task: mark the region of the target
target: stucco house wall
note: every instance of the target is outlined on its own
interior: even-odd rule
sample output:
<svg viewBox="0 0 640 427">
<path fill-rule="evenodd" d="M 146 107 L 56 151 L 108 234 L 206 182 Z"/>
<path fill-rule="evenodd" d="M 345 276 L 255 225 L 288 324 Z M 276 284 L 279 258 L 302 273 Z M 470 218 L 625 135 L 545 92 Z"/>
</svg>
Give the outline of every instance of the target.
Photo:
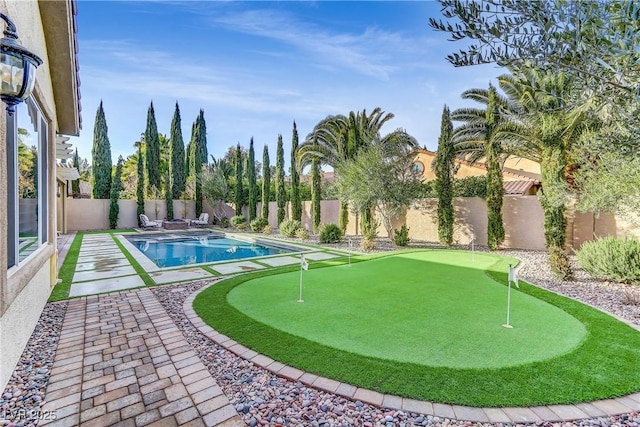
<svg viewBox="0 0 640 427">
<path fill-rule="evenodd" d="M 44 182 L 47 187 L 46 209 L 47 215 L 43 220 L 48 224 L 44 243 L 24 261 L 8 268 L 9 262 L 7 252 L 9 219 L 7 203 L 0 203 L 0 296 L 0 380 L 0 389 L 4 388 L 35 326 L 52 288 L 56 282 L 56 205 L 55 148 L 56 134 L 77 135 L 80 129 L 78 89 L 75 58 L 74 7 L 72 0 L 65 0 L 54 2 L 31 0 L 0 0 L 0 12 L 5 13 L 16 25 L 20 43 L 43 59 L 43 64 L 37 68 L 35 87 L 32 96 L 42 111 L 42 115 L 47 124 L 47 174 Z M 7 165 L 7 116 L 4 103 L 0 103 L 0 164 Z M 0 200 L 6 201 L 8 196 L 7 189 L 9 178 L 5 167 L 0 167 Z"/>
<path fill-rule="evenodd" d="M 514 181 L 530 179 L 535 180 L 540 180 L 540 167 L 538 163 L 526 159 L 518 158 L 509 158 L 505 163 L 503 170 L 503 181 Z M 436 180 L 435 172 L 430 168 L 436 156 L 436 152 L 420 149 L 415 151 L 415 161 L 421 163 L 423 167 L 422 177 L 426 181 Z M 475 176 L 485 176 L 487 171 L 482 163 L 475 164 L 456 159 L 457 171 L 454 178 L 463 178 Z"/>
</svg>

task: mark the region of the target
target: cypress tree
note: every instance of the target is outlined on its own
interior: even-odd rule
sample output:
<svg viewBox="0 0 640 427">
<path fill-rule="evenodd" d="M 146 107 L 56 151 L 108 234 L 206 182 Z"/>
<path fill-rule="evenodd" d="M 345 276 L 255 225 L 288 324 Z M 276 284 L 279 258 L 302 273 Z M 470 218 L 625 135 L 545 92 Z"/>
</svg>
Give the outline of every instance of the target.
<svg viewBox="0 0 640 427">
<path fill-rule="evenodd" d="M 188 177 L 194 176 L 195 173 L 194 168 L 193 153 L 194 155 L 194 139 L 196 135 L 196 121 L 192 125 L 191 138 L 186 148 L 185 157 L 185 176 Z M 185 182 L 185 188 L 186 186 L 186 180 Z"/>
<path fill-rule="evenodd" d="M 265 145 L 263 151 L 263 155 L 262 174 L 263 178 L 262 187 L 262 217 L 268 221 L 269 213 L 270 189 L 271 181 L 270 160 L 269 158 L 268 147 L 269 146 Z"/>
<path fill-rule="evenodd" d="M 496 97 L 497 95 L 494 87 L 489 85 L 488 102 L 485 119 L 486 123 L 486 136 L 485 140 L 486 148 L 487 188 L 487 194 L 486 198 L 488 214 L 487 239 L 487 245 L 492 250 L 498 249 L 505 239 L 505 232 L 503 224 L 502 212 L 502 208 L 504 193 L 503 178 L 499 160 L 499 156 L 501 149 L 499 139 L 492 136 L 493 134 L 499 114 Z"/>
<path fill-rule="evenodd" d="M 118 199 L 119 201 L 120 192 L 122 189 L 122 183 L 121 179 L 124 160 L 122 156 L 119 156 L 117 164 L 110 191 L 110 200 L 109 221 L 111 229 L 116 229 L 118 220 L 119 212 L 119 206 Z"/>
<path fill-rule="evenodd" d="M 110 191 L 112 176 L 112 168 L 111 151 L 108 136 L 108 130 L 102 102 L 101 100 L 96 116 L 94 128 L 94 135 L 92 151 L 92 164 L 93 178 L 92 195 L 94 199 L 106 199 L 110 198 Z"/>
<path fill-rule="evenodd" d="M 175 109 L 171 125 L 171 131 L 170 135 L 171 143 L 171 153 L 170 162 L 172 199 L 179 199 L 185 188 L 186 179 L 185 174 L 185 150 L 181 127 L 181 117 L 178 103 L 176 101 Z"/>
<path fill-rule="evenodd" d="M 438 220 L 438 233 L 440 242 L 445 245 L 451 245 L 453 241 L 453 230 L 454 220 L 453 197 L 452 184 L 454 164 L 454 153 L 452 140 L 453 126 L 451 121 L 449 108 L 445 105 L 443 110 L 441 122 L 441 133 L 438 141 L 438 145 L 436 157 L 436 178 L 435 185 L 438 198 L 437 216 Z"/>
<path fill-rule="evenodd" d="M 312 224 L 314 233 L 318 233 L 321 220 L 321 185 L 320 166 L 320 162 L 318 158 L 314 156 L 311 162 L 311 191 L 312 205 L 311 209 L 312 217 Z M 318 143 L 315 134 L 313 141 L 314 146 Z"/>
<path fill-rule="evenodd" d="M 137 201 L 137 206 L 138 222 L 140 227 L 142 225 L 138 216 L 145 213 L 145 209 L 144 176 L 144 166 L 142 149 L 142 145 L 141 141 L 138 145 L 137 173 L 137 185 L 136 189 Z"/>
<path fill-rule="evenodd" d="M 80 179 L 77 179 L 72 181 L 72 194 L 74 198 L 78 198 L 80 194 Z M 78 153 L 77 148 L 76 148 L 73 160 L 73 166 L 79 173 L 79 157 Z"/>
<path fill-rule="evenodd" d="M 201 109 L 195 125 L 195 137 L 193 140 L 193 151 L 194 173 L 196 177 L 195 186 L 195 214 L 199 217 L 202 212 L 203 197 L 202 190 L 202 184 L 200 178 L 203 164 L 207 163 L 208 157 L 206 134 L 206 123 L 204 117 L 204 111 Z"/>
<path fill-rule="evenodd" d="M 199 113 L 198 120 L 198 130 L 196 142 L 194 149 L 195 153 L 194 157 L 196 162 L 195 166 L 195 170 L 199 173 L 202 169 L 204 164 L 208 163 L 208 154 L 206 132 L 206 122 L 204 116 L 204 111 L 201 109 Z"/>
<path fill-rule="evenodd" d="M 256 218 L 257 200 L 257 189 L 256 180 L 255 161 L 254 142 L 252 136 L 250 143 L 248 158 L 247 163 L 247 171 L 249 190 L 249 205 L 248 220 L 250 221 Z"/>
<path fill-rule="evenodd" d="M 277 213 L 277 221 L 278 227 L 285 217 L 285 210 L 286 200 L 285 196 L 284 165 L 284 155 L 282 135 L 278 135 L 276 158 L 276 191 Z"/>
<path fill-rule="evenodd" d="M 292 215 L 292 219 L 301 221 L 302 215 L 302 204 L 300 192 L 300 185 L 299 174 L 296 167 L 296 158 L 298 143 L 298 134 L 295 120 L 293 123 L 293 130 L 291 152 L 291 197 Z"/>
<path fill-rule="evenodd" d="M 243 179 L 242 156 L 240 144 L 238 143 L 236 148 L 235 159 L 236 166 L 235 171 L 236 184 L 235 195 L 235 213 L 237 216 L 242 215 L 242 201 L 243 185 L 242 181 Z"/>
<path fill-rule="evenodd" d="M 149 189 L 148 194 L 152 193 L 152 189 L 158 190 L 161 188 L 160 167 L 160 144 L 154 110 L 152 101 L 148 110 L 147 120 L 147 124 L 144 136 L 146 147 L 146 164 Z"/>
<path fill-rule="evenodd" d="M 174 219 L 173 198 L 173 193 L 171 188 L 170 179 L 170 173 L 167 171 L 165 175 L 165 198 L 167 214 L 167 219 L 170 220 Z"/>
</svg>

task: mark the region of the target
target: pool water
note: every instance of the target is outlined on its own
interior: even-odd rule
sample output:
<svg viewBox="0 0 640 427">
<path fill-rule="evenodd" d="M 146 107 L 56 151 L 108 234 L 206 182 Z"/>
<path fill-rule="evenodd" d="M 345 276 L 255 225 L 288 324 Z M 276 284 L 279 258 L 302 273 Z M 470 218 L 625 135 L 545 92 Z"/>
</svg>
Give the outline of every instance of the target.
<svg viewBox="0 0 640 427">
<path fill-rule="evenodd" d="M 261 244 L 212 235 L 186 235 L 168 238 L 133 236 L 127 238 L 133 245 L 159 267 L 173 267 L 212 262 L 228 261 L 242 259 L 289 253 L 297 250 Z"/>
</svg>

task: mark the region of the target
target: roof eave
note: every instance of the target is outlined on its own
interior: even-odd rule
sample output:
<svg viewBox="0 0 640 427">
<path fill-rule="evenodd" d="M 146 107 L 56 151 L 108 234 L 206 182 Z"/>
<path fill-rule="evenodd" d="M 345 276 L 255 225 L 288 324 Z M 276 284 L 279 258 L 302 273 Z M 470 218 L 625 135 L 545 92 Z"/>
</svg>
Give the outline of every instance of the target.
<svg viewBox="0 0 640 427">
<path fill-rule="evenodd" d="M 77 55 L 77 28 L 75 18 L 76 8 L 73 0 L 52 1 L 40 0 L 39 5 L 46 43 L 55 104 L 58 123 L 57 133 L 78 136 L 81 126 L 79 81 Z"/>
</svg>

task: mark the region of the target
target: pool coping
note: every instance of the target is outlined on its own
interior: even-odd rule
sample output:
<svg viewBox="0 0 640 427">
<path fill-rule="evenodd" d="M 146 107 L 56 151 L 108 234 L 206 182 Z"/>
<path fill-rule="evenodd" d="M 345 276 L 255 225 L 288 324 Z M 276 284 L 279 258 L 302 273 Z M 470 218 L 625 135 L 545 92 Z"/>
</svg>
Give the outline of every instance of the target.
<svg viewBox="0 0 640 427">
<path fill-rule="evenodd" d="M 293 381 L 298 381 L 308 386 L 353 400 L 358 400 L 378 407 L 440 417 L 443 418 L 482 423 L 514 423 L 565 422 L 624 414 L 640 410 L 640 392 L 620 397 L 575 404 L 544 405 L 529 407 L 473 407 L 461 405 L 454 405 L 413 399 L 395 395 L 382 393 L 313 374 L 282 363 L 248 348 L 209 326 L 200 318 L 193 308 L 193 303 L 196 297 L 210 287 L 216 285 L 217 281 L 205 286 L 189 295 L 183 303 L 183 312 L 192 325 L 212 341 L 240 357 L 277 375 Z"/>
</svg>

